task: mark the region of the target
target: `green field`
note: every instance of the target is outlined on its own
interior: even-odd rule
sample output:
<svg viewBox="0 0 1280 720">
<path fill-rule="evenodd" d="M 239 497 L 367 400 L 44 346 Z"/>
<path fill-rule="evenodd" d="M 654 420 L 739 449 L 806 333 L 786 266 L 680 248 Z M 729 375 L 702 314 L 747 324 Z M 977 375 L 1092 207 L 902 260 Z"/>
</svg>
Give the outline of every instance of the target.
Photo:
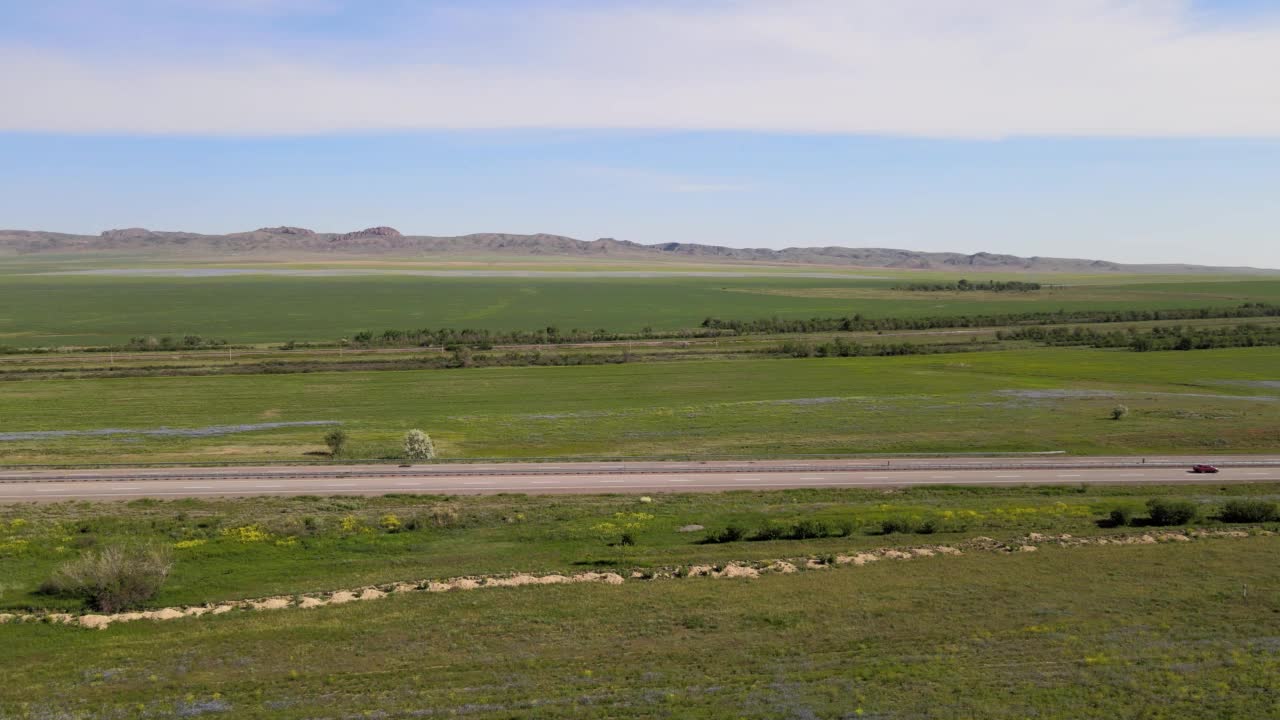
<svg viewBox="0 0 1280 720">
<path fill-rule="evenodd" d="M 1085 454 L 1243 452 L 1274 452 L 1280 444 L 1280 348 L 1257 348 L 1156 353 L 1061 348 L 950 355 L 829 359 L 663 362 L 600 366 L 494 368 L 205 377 L 163 377 L 11 382 L 0 384 L 6 431 L 191 428 L 244 423 L 341 421 L 354 439 L 350 458 L 396 458 L 402 433 L 417 426 L 431 433 L 445 458 L 682 455 L 750 455 L 889 452 L 1064 451 Z M 307 426 L 190 438 L 126 435 L 0 440 L 0 463 L 261 460 L 306 461 L 322 450 L 323 429 Z M 1127 404 L 1132 414 L 1121 422 L 1107 419 L 1116 403 Z"/>
<path fill-rule="evenodd" d="M 707 315 L 738 319 L 831 317 L 860 313 L 868 317 L 906 317 L 1083 309 L 1223 307 L 1253 301 L 1280 302 L 1280 281 L 1139 277 L 1071 280 L 1084 283 L 1032 293 L 923 293 L 891 290 L 900 280 L 819 279 L 777 276 L 734 278 L 661 277 L 648 278 L 511 278 L 371 276 L 310 278 L 259 276 L 204 278 L 158 278 L 0 274 L 0 344 L 17 347 L 120 344 L 135 336 L 196 335 L 239 343 L 277 343 L 287 341 L 335 341 L 366 329 L 441 327 L 465 327 L 498 330 L 546 328 L 633 331 L 649 326 L 662 331 L 697 326 Z"/>
<path fill-rule="evenodd" d="M 283 717 L 822 717 L 1058 719 L 1275 717 L 1280 668 L 1274 646 L 1280 636 L 1280 539 L 1273 536 L 1157 544 L 1068 548 L 896 561 L 742 580 L 679 579 L 438 593 L 416 593 L 325 609 L 236 612 L 211 618 L 119 624 L 101 632 L 39 623 L 2 625 L 0 715 L 7 717 Z M 254 518 L 320 516 L 322 537 L 283 548 L 267 541 L 240 542 L 215 531 L 209 544 L 179 552 L 170 600 L 194 601 L 247 590 L 300 592 L 317 584 L 381 577 L 420 578 L 495 561 L 504 569 L 635 566 L 643 561 L 786 556 L 882 543 L 945 543 L 959 536 L 849 538 L 701 546 L 671 530 L 678 521 L 857 515 L 869 521 L 885 505 L 913 510 L 974 509 L 987 517 L 967 533 L 1036 528 L 1089 532 L 1092 513 L 1139 498 L 1101 489 L 1053 498 L 1046 490 L 950 491 L 944 488 L 885 498 L 869 492 L 729 493 L 723 496 L 664 496 L 642 508 L 655 516 L 634 548 L 610 548 L 591 536 L 590 523 L 638 507 L 635 498 L 466 498 L 416 501 L 422 506 L 457 503 L 457 527 L 333 539 L 334 518 L 410 511 L 413 498 L 133 503 L 116 512 L 97 505 L 31 507 L 6 511 L 27 520 L 17 532 L 47 545 L 62 531 L 107 541 L 115 535 L 173 540 L 211 517 L 228 525 Z M 1221 501 L 1217 489 L 1178 488 L 1200 502 Z M 5 561 L 19 584 L 30 576 L 28 565 Z M 1276 497 L 1275 487 L 1233 490 Z M 527 517 L 509 524 L 501 516 L 515 509 Z"/>
<path fill-rule="evenodd" d="M 1234 527 L 1215 520 L 1221 506 L 1234 498 L 1280 498 L 1280 485 L 1239 483 L 1226 485 L 1009 487 L 987 488 L 935 486 L 897 490 L 808 489 L 711 493 L 656 493 L 645 503 L 636 495 L 490 496 L 277 497 L 12 504 L 0 507 L 0 562 L 6 571 L 0 589 L 0 612 L 86 609 L 79 599 L 41 594 L 37 588 L 59 565 L 85 551 L 122 544 L 156 544 L 174 548 L 174 573 L 150 607 L 190 605 L 269 596 L 322 592 L 373 584 L 516 572 L 569 573 L 586 569 L 658 569 L 692 564 L 812 557 L 914 543 L 953 543 L 977 536 L 1009 537 L 1034 532 L 1081 536 L 1135 532 L 1134 528 L 1104 528 L 1097 524 L 1114 508 L 1127 508 L 1142 518 L 1147 498 L 1185 498 L 1200 508 L 1198 524 L 1205 527 Z M 788 527 L 802 520 L 825 524 L 829 537 L 703 543 L 706 536 L 735 525 L 750 535 L 768 526 Z M 883 534 L 882 521 L 901 518 L 932 525 L 927 532 Z M 621 531 L 601 524 L 631 522 L 632 545 L 618 545 Z M 704 531 L 678 532 L 688 525 L 703 525 Z"/>
<path fill-rule="evenodd" d="M 147 608 L 323 593 L 375 584 L 511 573 L 639 572 L 667 579 L 437 593 L 412 592 L 350 605 L 115 624 L 102 632 L 39 622 L 0 624 L 0 718 L 264 717 L 279 718 L 537 717 L 1153 719 L 1280 717 L 1280 565 L 1276 522 L 1231 525 L 1219 513 L 1229 500 L 1280 500 L 1277 484 L 924 488 L 891 491 L 830 489 L 696 494 L 446 497 L 409 495 L 31 503 L 0 506 L 0 612 L 87 612 L 84 598 L 39 590 L 63 563 L 105 548 L 148 545 L 173 553 L 173 570 Z M 836 333 L 684 341 L 548 350 L 617 364 L 379 370 L 452 357 L 448 352 L 285 350 L 234 353 L 63 353 L 6 355 L 0 363 L 0 464 L 328 462 L 323 425 L 264 428 L 269 423 L 340 423 L 352 439 L 343 461 L 399 460 L 404 431 L 419 427 L 432 435 L 443 458 L 742 457 L 895 453 L 1270 454 L 1280 449 L 1280 346 L 1158 353 L 1043 346 L 986 328 L 912 336 L 869 332 L 838 337 L 868 345 L 905 342 L 1003 349 L 895 357 L 789 358 L 782 341 L 827 342 Z M 35 274 L 72 269 L 236 267 L 236 263 L 115 257 L 0 258 L 0 345 L 14 347 L 116 345 L 136 336 L 197 335 L 245 344 L 326 341 L 389 328 L 681 330 L 707 318 L 918 317 L 1093 309 L 1183 309 L 1280 302 L 1280 280 L 1202 276 L 985 276 L 1056 284 L 1036 293 L 908 292 L 894 285 L 957 275 L 819 268 L 619 264 L 594 260 L 466 258 L 448 262 L 254 262 L 259 269 L 488 269 L 577 271 L 575 277 L 237 276 L 189 278 Z M 1146 500 L 1157 496 L 1194 503 L 1197 527 L 1238 530 L 1242 537 L 999 552 L 966 548 L 964 555 L 839 566 L 836 554 L 997 539 L 1018 546 L 1034 532 L 1082 537 L 1142 535 Z M 810 558 L 822 569 L 739 580 L 688 578 L 675 567 Z M 610 270 L 755 272 L 751 277 L 598 277 Z M 1136 524 L 1114 528 L 1104 521 L 1117 508 L 1133 512 Z M 704 544 L 732 525 L 746 537 Z M 1243 322 L 1213 318 L 1185 323 L 1229 327 Z M 797 277 L 796 272 L 833 272 L 840 278 Z"/>
</svg>

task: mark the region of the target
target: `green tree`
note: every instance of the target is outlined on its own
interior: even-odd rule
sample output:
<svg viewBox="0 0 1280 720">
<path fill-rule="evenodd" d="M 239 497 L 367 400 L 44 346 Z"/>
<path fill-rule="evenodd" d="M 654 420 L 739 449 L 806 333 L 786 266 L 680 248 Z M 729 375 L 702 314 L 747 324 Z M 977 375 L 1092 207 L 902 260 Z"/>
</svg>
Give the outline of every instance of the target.
<svg viewBox="0 0 1280 720">
<path fill-rule="evenodd" d="M 330 450 L 331 457 L 337 458 L 342 455 L 348 442 L 349 438 L 345 430 L 339 428 L 335 428 L 327 433 L 324 438 L 324 442 Z"/>
</svg>

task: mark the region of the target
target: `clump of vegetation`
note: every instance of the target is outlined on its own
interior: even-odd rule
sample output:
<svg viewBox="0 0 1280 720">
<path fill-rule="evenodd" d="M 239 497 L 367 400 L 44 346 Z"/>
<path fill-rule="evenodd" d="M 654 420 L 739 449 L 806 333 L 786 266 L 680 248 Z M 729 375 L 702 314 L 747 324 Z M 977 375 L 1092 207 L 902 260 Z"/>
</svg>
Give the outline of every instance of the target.
<svg viewBox="0 0 1280 720">
<path fill-rule="evenodd" d="M 335 428 L 327 433 L 324 438 L 324 442 L 329 449 L 331 457 L 336 458 L 340 457 L 348 444 L 349 437 L 345 430 L 339 428 Z"/>
<path fill-rule="evenodd" d="M 845 537 L 852 533 L 853 525 L 849 522 L 843 522 L 833 526 L 821 520 L 805 519 L 789 525 L 774 523 L 766 523 L 747 539 L 754 541 L 818 539 L 832 537 Z"/>
<path fill-rule="evenodd" d="M 995 280 L 972 282 L 966 279 L 961 279 L 957 282 L 913 283 L 895 286 L 894 290 L 901 290 L 919 292 L 968 292 L 975 291 L 998 292 L 1030 292 L 1039 291 L 1042 287 L 1041 283 L 1016 281 L 999 281 Z"/>
<path fill-rule="evenodd" d="M 656 517 L 652 514 L 639 512 L 615 512 L 612 520 L 598 523 L 592 527 L 593 531 L 610 545 L 621 546 L 630 546 L 636 544 L 637 533 Z"/>
<path fill-rule="evenodd" d="M 879 531 L 883 535 L 887 535 L 899 533 L 904 534 L 909 534 L 916 533 L 919 526 L 917 519 L 906 516 L 898 516 L 885 519 L 881 521 Z"/>
<path fill-rule="evenodd" d="M 1155 498 L 1148 501 L 1147 506 L 1149 517 L 1148 523 L 1155 526 L 1172 526 L 1188 524 L 1198 516 L 1198 508 L 1195 503 L 1183 500 L 1171 500 Z"/>
<path fill-rule="evenodd" d="M 112 613 L 137 607 L 155 596 L 162 587 L 172 567 L 171 556 L 167 548 L 110 546 L 97 551 L 91 551 L 60 566 L 40 588 L 45 594 L 81 597 L 90 608 L 103 612 Z"/>
<path fill-rule="evenodd" d="M 417 460 L 429 460 L 436 458 L 436 450 L 433 442 L 429 435 L 418 429 L 412 429 L 407 432 L 403 441 L 403 454 L 405 458 Z"/>
<path fill-rule="evenodd" d="M 1104 524 L 1113 527 L 1123 527 L 1132 524 L 1133 518 L 1133 512 L 1131 508 L 1125 507 L 1118 507 L 1110 511 L 1107 519 Z"/>
<path fill-rule="evenodd" d="M 1121 404 L 1114 407 L 1111 411 L 1111 418 L 1114 420 L 1121 420 L 1129 415 L 1129 410 L 1127 406 Z"/>
<path fill-rule="evenodd" d="M 164 351 L 205 349 L 226 347 L 229 343 L 224 339 L 205 338 L 199 335 L 187 335 L 181 338 L 166 336 L 159 338 L 152 336 L 132 337 L 123 348 L 131 351 Z"/>
<path fill-rule="evenodd" d="M 703 544 L 713 544 L 728 543 L 740 541 L 746 537 L 746 530 L 736 525 L 730 525 L 720 531 L 709 531 L 704 539 L 702 540 Z"/>
<path fill-rule="evenodd" d="M 1245 499 L 1236 499 L 1226 502 L 1219 516 L 1220 521 L 1232 523 L 1251 523 L 1270 522 L 1280 520 L 1280 510 L 1276 503 L 1261 500 Z"/>
</svg>

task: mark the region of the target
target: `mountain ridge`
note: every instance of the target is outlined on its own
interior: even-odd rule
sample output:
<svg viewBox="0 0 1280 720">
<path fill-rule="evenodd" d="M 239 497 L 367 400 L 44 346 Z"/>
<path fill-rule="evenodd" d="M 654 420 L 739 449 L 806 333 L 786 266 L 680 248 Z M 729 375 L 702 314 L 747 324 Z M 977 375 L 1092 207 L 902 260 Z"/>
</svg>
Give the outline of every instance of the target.
<svg viewBox="0 0 1280 720">
<path fill-rule="evenodd" d="M 344 233 L 323 233 L 296 226 L 278 226 L 221 235 L 129 228 L 107 230 L 95 236 L 44 231 L 0 230 L 0 251 L 19 254 L 131 251 L 135 250 L 193 252 L 234 256 L 289 253 L 359 255 L 496 253 L 528 256 L 609 257 L 620 259 L 678 259 L 717 262 L 822 265 L 868 268 L 977 271 L 1175 273 L 1215 272 L 1268 274 L 1280 271 L 1248 267 L 1222 267 L 1173 263 L 1130 264 L 1077 258 L 1029 257 L 985 252 L 971 253 L 918 251 L 888 248 L 859 248 L 839 246 L 808 247 L 798 246 L 775 250 L 673 242 L 649 245 L 606 237 L 588 241 L 555 234 L 476 233 L 458 236 L 406 235 L 391 227 L 380 226 Z"/>
</svg>

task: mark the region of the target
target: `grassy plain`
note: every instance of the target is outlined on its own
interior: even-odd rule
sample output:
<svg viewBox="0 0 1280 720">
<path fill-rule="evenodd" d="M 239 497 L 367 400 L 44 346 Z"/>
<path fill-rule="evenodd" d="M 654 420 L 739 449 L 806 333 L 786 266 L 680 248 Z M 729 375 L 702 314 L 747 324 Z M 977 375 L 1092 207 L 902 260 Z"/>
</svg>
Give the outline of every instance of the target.
<svg viewBox="0 0 1280 720">
<path fill-rule="evenodd" d="M 86 550 L 119 544 L 152 543 L 175 548 L 174 574 L 152 607 L 335 590 L 369 584 L 510 572 L 562 573 L 592 569 L 656 568 L 695 563 L 762 560 L 841 553 L 907 543 L 947 543 L 978 535 L 1006 538 L 1031 532 L 1083 535 L 1129 531 L 1099 528 L 1097 521 L 1119 506 L 1144 516 L 1143 504 L 1151 497 L 1187 498 L 1202 508 L 1200 523 L 1211 525 L 1223 502 L 1237 497 L 1280 499 L 1280 486 L 1271 483 L 1158 487 L 1093 486 L 985 488 L 937 486 L 896 491 L 833 489 L 654 494 L 648 503 L 634 495 L 530 496 L 515 493 L 492 496 L 279 497 L 12 504 L 0 507 L 0 564 L 5 570 L 0 592 L 0 611 L 84 610 L 79 600 L 38 594 L 37 589 L 58 565 Z M 802 520 L 825 523 L 832 537 L 703 543 L 706 532 L 678 532 L 679 528 L 697 524 L 714 533 L 732 525 L 753 533 L 771 524 L 786 528 Z M 881 521 L 900 518 L 934 525 L 930 533 L 881 535 Z M 621 524 L 632 524 L 633 545 L 618 545 Z"/>
<path fill-rule="evenodd" d="M 1261 718 L 1278 716 L 1280 612 L 1280 538 L 1144 546 L 1109 546 L 1002 555 L 976 554 L 737 581 L 697 579 L 609 586 L 553 586 L 432 595 L 417 593 L 339 607 L 121 625 L 99 632 L 36 623 L 5 627 L 0 713 L 13 718 L 222 717 L 271 718 L 533 717 L 956 718 Z"/>
<path fill-rule="evenodd" d="M 695 361 L 572 367 L 534 367 L 202 377 L 161 377 L 11 382 L 0 384 L 6 431 L 185 428 L 264 422 L 339 421 L 352 436 L 351 458 L 396 458 L 400 436 L 411 427 L 429 431 L 445 458 L 682 455 L 749 455 L 888 452 L 1067 451 L 1079 454 L 1273 452 L 1280 443 L 1280 347 L 1148 354 L 1076 348 L 1043 349 L 927 356 L 784 360 Z M 0 440 L 1 463 L 262 460 L 306 461 L 323 449 L 321 428 L 306 427 L 263 430 L 197 438 L 126 435 Z M 1119 401 L 1132 411 L 1123 422 L 1106 419 Z"/>
<path fill-rule="evenodd" d="M 361 331 L 391 328 L 462 327 L 502 330 L 556 327 L 629 332 L 649 326 L 662 331 L 693 327 L 709 315 L 735 319 L 828 317 L 861 314 L 870 318 L 1090 309 L 1220 307 L 1252 301 L 1280 302 L 1280 281 L 1272 279 L 1227 280 L 1184 277 L 1177 281 L 1141 277 L 1089 279 L 1035 293 L 923 293 L 892 290 L 903 279 L 801 278 L 779 273 L 748 277 L 593 277 L 585 270 L 576 278 L 415 277 L 400 275 L 301 277 L 242 275 L 222 277 L 115 277 L 0 273 L 0 344 L 18 347 L 120 344 L 135 336 L 198 335 L 241 343 L 279 343 L 287 341 L 334 341 Z"/>
</svg>

